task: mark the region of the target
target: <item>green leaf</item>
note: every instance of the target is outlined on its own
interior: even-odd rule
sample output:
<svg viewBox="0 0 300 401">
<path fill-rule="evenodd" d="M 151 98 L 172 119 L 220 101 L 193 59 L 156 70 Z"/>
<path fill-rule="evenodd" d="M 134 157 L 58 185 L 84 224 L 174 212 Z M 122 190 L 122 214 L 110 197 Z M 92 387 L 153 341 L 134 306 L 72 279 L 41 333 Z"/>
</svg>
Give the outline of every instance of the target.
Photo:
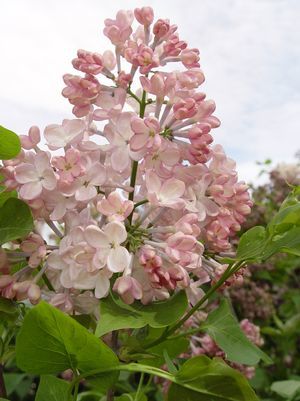
<svg viewBox="0 0 300 401">
<path fill-rule="evenodd" d="M 56 374 L 67 369 L 78 370 L 83 373 L 98 369 L 103 369 L 118 365 L 118 359 L 108 346 L 69 316 L 50 305 L 45 302 L 41 302 L 40 304 L 30 310 L 25 317 L 23 325 L 16 339 L 16 359 L 18 367 L 22 370 L 28 373 L 39 374 Z M 103 374 L 98 381 L 104 382 L 104 386 L 111 386 L 118 375 L 115 373 Z"/>
<path fill-rule="evenodd" d="M 0 126 L 0 159 L 4 160 L 8 160 L 13 158 L 17 156 L 19 153 L 21 149 L 21 144 L 18 135 L 2 126 Z"/>
<path fill-rule="evenodd" d="M 21 200 L 14 198 L 9 198 L 0 209 L 0 245 L 13 240 L 24 237 L 32 231 L 33 227 L 33 220 L 29 206 Z"/>
<path fill-rule="evenodd" d="M 178 370 L 177 369 L 177 368 L 170 357 L 166 349 L 164 347 L 163 354 L 164 358 L 169 372 L 173 374 L 176 374 Z"/>
<path fill-rule="evenodd" d="M 286 321 L 282 328 L 282 334 L 286 336 L 299 335 L 300 327 L 300 314 L 296 314 Z"/>
<path fill-rule="evenodd" d="M 17 193 L 14 189 L 14 191 L 4 191 L 0 193 L 0 207 L 2 207 L 7 200 L 11 198 L 17 198 Z"/>
<path fill-rule="evenodd" d="M 103 394 L 98 391 L 86 391 L 79 394 L 78 393 L 77 401 L 100 401 L 105 400 L 102 398 Z"/>
<path fill-rule="evenodd" d="M 296 226 L 300 227 L 300 202 L 292 205 L 279 210 L 279 211 L 274 217 L 268 225 L 267 229 L 271 235 L 283 233 Z"/>
<path fill-rule="evenodd" d="M 249 340 L 241 329 L 236 319 L 232 314 L 228 301 L 224 299 L 220 303 L 219 307 L 210 313 L 203 327 L 203 328 L 226 354 L 226 358 L 230 361 L 248 365 L 256 365 L 259 361 L 261 359 L 268 363 L 272 363 L 272 360 L 261 350 L 257 347 Z"/>
<path fill-rule="evenodd" d="M 26 374 L 22 373 L 7 373 L 5 374 L 4 375 L 4 379 L 7 392 L 8 397 L 9 396 L 19 387 L 22 382 L 27 376 Z"/>
<path fill-rule="evenodd" d="M 263 250 L 265 245 L 266 236 L 266 232 L 264 227 L 260 226 L 257 226 L 250 229 L 243 234 L 240 239 L 237 250 L 237 258 L 241 260 L 252 260 L 260 259 Z"/>
<path fill-rule="evenodd" d="M 211 359 L 203 355 L 191 359 L 184 363 L 175 377 L 177 384 L 172 384 L 168 394 L 168 401 L 258 401 L 258 399 L 244 376 L 239 372 L 231 368 L 222 360 L 217 358 Z"/>
<path fill-rule="evenodd" d="M 265 248 L 262 253 L 262 260 L 266 260 L 274 254 L 280 252 L 284 252 L 293 254 L 300 255 L 300 227 L 293 227 L 286 232 L 281 234 L 278 234 L 274 236 L 266 243 Z"/>
<path fill-rule="evenodd" d="M 185 338 L 181 337 L 181 338 L 167 340 L 155 346 L 150 348 L 144 351 L 149 353 L 149 356 L 145 355 L 141 358 L 138 359 L 139 363 L 152 366 L 159 367 L 165 363 L 165 359 L 164 355 L 167 353 L 170 359 L 171 360 L 175 358 L 179 355 L 187 350 L 189 345 L 189 341 Z M 174 371 L 169 371 L 172 373 Z"/>
<path fill-rule="evenodd" d="M 17 303 L 11 300 L 4 298 L 0 297 L 0 321 L 10 322 L 14 322 L 18 318 L 20 313 L 19 308 Z"/>
<path fill-rule="evenodd" d="M 40 383 L 36 395 L 35 401 L 68 401 L 68 397 L 69 383 L 65 381 L 49 375 L 44 375 L 46 376 L 41 376 Z"/>
<path fill-rule="evenodd" d="M 129 328 L 140 328 L 149 325 L 154 328 L 165 327 L 176 322 L 184 314 L 188 304 L 186 295 L 184 291 L 181 291 L 176 294 L 166 301 L 156 302 L 146 306 L 138 302 L 131 305 L 124 304 L 120 299 L 112 298 L 112 295 L 101 301 L 100 306 L 101 317 L 96 330 L 96 335 L 101 336 L 114 330 Z"/>
<path fill-rule="evenodd" d="M 283 397 L 293 397 L 296 393 L 296 392 L 300 390 L 300 381 L 296 380 L 286 380 L 282 381 L 278 381 L 271 384 L 271 390 Z"/>
<path fill-rule="evenodd" d="M 147 398 L 145 394 L 141 393 L 138 396 L 138 398 L 136 398 L 136 393 L 125 393 L 118 397 L 115 397 L 114 400 L 117 401 L 147 401 Z"/>
</svg>

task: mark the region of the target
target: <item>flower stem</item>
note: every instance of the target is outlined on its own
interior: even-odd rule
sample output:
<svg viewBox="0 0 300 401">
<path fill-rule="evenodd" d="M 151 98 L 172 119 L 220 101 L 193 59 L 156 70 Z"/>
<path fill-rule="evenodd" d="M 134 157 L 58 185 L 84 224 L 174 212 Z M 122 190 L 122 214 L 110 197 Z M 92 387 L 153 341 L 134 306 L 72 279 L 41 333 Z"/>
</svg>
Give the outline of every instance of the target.
<svg viewBox="0 0 300 401">
<path fill-rule="evenodd" d="M 141 201 L 136 203 L 134 206 L 134 210 L 135 209 L 140 206 L 149 202 L 147 199 L 145 199 Z"/>
<path fill-rule="evenodd" d="M 132 201 L 133 201 L 134 197 L 136 179 L 137 175 L 138 163 L 137 161 L 133 161 L 132 166 L 132 168 L 130 180 L 130 185 L 133 189 L 133 191 L 129 193 L 129 195 L 128 199 Z M 143 118 L 145 113 L 146 103 L 146 91 L 143 91 L 142 98 L 142 100 L 138 99 L 140 106 L 140 112 L 139 114 L 141 118 Z M 133 213 L 133 212 L 129 215 L 128 219 L 130 224 L 132 223 Z"/>
<path fill-rule="evenodd" d="M 135 395 L 134 401 L 138 401 L 139 399 L 139 397 L 142 391 L 142 389 L 144 378 L 145 373 L 143 372 L 142 371 L 140 378 L 136 394 Z"/>
<path fill-rule="evenodd" d="M 4 380 L 4 367 L 1 363 L 0 365 L 0 397 L 7 398 L 7 395 L 6 388 Z"/>
</svg>

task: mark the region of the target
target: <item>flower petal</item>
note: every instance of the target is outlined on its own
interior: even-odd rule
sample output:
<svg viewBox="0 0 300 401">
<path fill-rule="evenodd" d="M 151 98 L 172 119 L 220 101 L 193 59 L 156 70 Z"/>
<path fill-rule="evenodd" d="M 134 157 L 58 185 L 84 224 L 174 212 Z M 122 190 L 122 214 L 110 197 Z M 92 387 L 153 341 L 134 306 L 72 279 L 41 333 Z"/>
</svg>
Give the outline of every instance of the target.
<svg viewBox="0 0 300 401">
<path fill-rule="evenodd" d="M 110 288 L 110 282 L 109 277 L 105 271 L 103 270 L 104 271 L 100 271 L 97 275 L 95 290 L 95 297 L 99 299 L 107 296 Z"/>
<path fill-rule="evenodd" d="M 30 182 L 35 181 L 38 179 L 38 175 L 33 165 L 28 163 L 24 163 L 16 167 L 15 172 L 15 177 L 17 182 L 21 184 L 29 183 Z"/>
<path fill-rule="evenodd" d="M 109 253 L 109 255 L 107 261 L 107 268 L 112 272 L 122 272 L 129 266 L 131 257 L 129 253 L 125 247 L 119 247 L 115 248 L 112 248 Z"/>
<path fill-rule="evenodd" d="M 22 199 L 31 200 L 37 198 L 42 192 L 43 187 L 40 181 L 35 181 L 37 182 L 29 182 L 25 184 L 21 187 L 19 192 L 21 197 L 24 198 Z"/>
<path fill-rule="evenodd" d="M 127 233 L 125 228 L 123 224 L 119 222 L 112 222 L 107 224 L 104 228 L 105 235 L 106 235 L 110 242 L 116 244 L 114 245 L 118 245 L 124 242 L 127 238 Z"/>
<path fill-rule="evenodd" d="M 91 225 L 85 228 L 84 235 L 85 239 L 89 245 L 95 248 L 106 248 L 110 246 L 110 242 L 106 234 L 98 227 L 94 225 Z"/>
</svg>

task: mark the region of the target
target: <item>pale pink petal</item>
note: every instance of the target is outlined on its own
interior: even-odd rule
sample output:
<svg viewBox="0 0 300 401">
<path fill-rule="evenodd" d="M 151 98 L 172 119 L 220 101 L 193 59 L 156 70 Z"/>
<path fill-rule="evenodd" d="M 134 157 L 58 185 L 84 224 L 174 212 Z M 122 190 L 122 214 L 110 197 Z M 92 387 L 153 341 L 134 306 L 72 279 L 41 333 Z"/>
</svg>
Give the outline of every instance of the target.
<svg viewBox="0 0 300 401">
<path fill-rule="evenodd" d="M 102 200 L 98 202 L 97 206 L 97 210 L 101 213 L 107 216 L 111 215 L 115 213 L 115 209 L 112 206 L 107 199 L 102 199 Z"/>
<path fill-rule="evenodd" d="M 93 113 L 93 119 L 97 121 L 102 121 L 108 119 L 108 114 L 106 110 L 98 109 L 96 109 Z"/>
<path fill-rule="evenodd" d="M 67 133 L 68 139 L 72 140 L 76 138 L 84 132 L 85 128 L 85 124 L 83 120 L 79 119 L 73 119 L 71 120 L 65 119 L 62 124 L 64 128 L 66 133 Z"/>
<path fill-rule="evenodd" d="M 47 259 L 47 264 L 51 269 L 58 270 L 62 270 L 67 268 L 67 265 L 61 258 L 58 250 L 55 250 L 51 252 Z"/>
<path fill-rule="evenodd" d="M 148 133 L 144 133 L 142 134 L 137 134 L 132 137 L 130 141 L 130 147 L 132 151 L 138 151 L 145 147 L 149 138 L 149 134 Z"/>
<path fill-rule="evenodd" d="M 151 171 L 147 171 L 146 174 L 146 184 L 148 192 L 157 194 L 160 192 L 161 186 L 161 182 L 159 178 L 156 174 Z"/>
<path fill-rule="evenodd" d="M 133 115 L 133 113 L 131 112 L 123 112 L 118 118 L 116 122 L 116 125 L 118 129 L 118 132 L 125 141 L 128 141 L 133 135 L 133 133 L 131 127 L 131 119 Z"/>
<path fill-rule="evenodd" d="M 117 149 L 113 150 L 111 157 L 111 162 L 112 168 L 116 171 L 123 172 L 130 164 L 130 158 L 128 154 L 128 150 L 126 145 L 126 147 L 118 147 Z"/>
<path fill-rule="evenodd" d="M 48 169 L 50 166 L 49 158 L 47 153 L 45 152 L 40 152 L 35 156 L 34 163 L 34 164 L 39 175 L 43 175 L 44 170 Z"/>
<path fill-rule="evenodd" d="M 47 169 L 49 170 L 44 171 L 43 176 L 44 179 L 41 182 L 44 188 L 50 191 L 56 188 L 57 182 L 56 177 L 52 169 Z"/>
<path fill-rule="evenodd" d="M 124 242 L 127 238 L 127 233 L 125 228 L 123 224 L 118 222 L 111 222 L 106 225 L 104 229 L 105 234 L 111 243 L 118 244 L 118 245 Z"/>
<path fill-rule="evenodd" d="M 201 200 L 206 209 L 206 213 L 210 216 L 217 216 L 219 213 L 219 208 L 215 202 L 210 199 L 206 197 L 203 197 Z"/>
<path fill-rule="evenodd" d="M 145 125 L 144 120 L 138 117 L 133 117 L 131 121 L 131 127 L 134 132 L 138 134 L 145 133 L 147 133 L 149 130 L 149 128 Z"/>
<path fill-rule="evenodd" d="M 82 290 L 86 290 L 95 288 L 95 283 L 96 277 L 95 273 L 91 273 L 87 272 L 85 267 L 81 268 L 77 266 L 76 267 L 76 278 L 71 276 L 72 271 L 70 268 L 70 275 L 72 282 L 74 288 Z"/>
<path fill-rule="evenodd" d="M 66 212 L 66 201 L 64 201 L 61 199 L 60 199 L 55 206 L 54 210 L 53 211 L 50 215 L 50 219 L 53 220 L 59 220 L 63 218 Z"/>
<path fill-rule="evenodd" d="M 16 167 L 15 172 L 15 177 L 18 183 L 23 184 L 38 180 L 38 175 L 33 165 L 32 165 L 28 163 L 24 163 Z"/>
<path fill-rule="evenodd" d="M 92 185 L 88 185 L 87 187 L 83 186 L 78 189 L 75 193 L 75 197 L 77 201 L 84 201 L 82 202 L 88 201 L 92 199 L 97 196 L 97 192 L 96 188 Z"/>
<path fill-rule="evenodd" d="M 43 187 L 42 186 L 41 181 L 37 181 L 35 182 L 29 182 L 21 186 L 20 191 L 19 190 L 20 195 L 23 199 L 30 200 L 34 199 L 38 197 L 39 197 L 42 192 Z"/>
<path fill-rule="evenodd" d="M 109 292 L 110 286 L 110 281 L 105 271 L 100 271 L 97 275 L 95 286 L 95 297 L 99 299 L 107 296 Z"/>
<path fill-rule="evenodd" d="M 118 247 L 116 248 L 112 248 L 109 253 L 107 260 L 107 268 L 112 272 L 121 272 L 128 268 L 128 267 L 130 263 L 130 255 L 126 248 L 124 247 Z"/>
<path fill-rule="evenodd" d="M 91 171 L 88 174 L 88 179 L 90 183 L 96 186 L 102 185 L 105 182 L 106 178 L 106 171 L 104 167 L 104 166 L 97 162 L 91 167 Z"/>
<path fill-rule="evenodd" d="M 177 199 L 179 198 L 184 194 L 185 190 L 185 186 L 184 182 L 181 181 L 176 179 L 171 178 L 163 183 L 160 193 L 161 197 L 162 198 L 166 200 Z"/>
<path fill-rule="evenodd" d="M 79 226 L 77 226 L 72 229 L 72 231 L 71 236 L 73 244 L 79 244 L 85 242 L 84 231 L 83 227 Z"/>
<path fill-rule="evenodd" d="M 58 149 L 65 146 L 66 143 L 65 138 L 65 131 L 61 125 L 53 124 L 51 124 L 46 127 L 44 131 L 44 136 L 48 144 L 55 149 Z"/>
<path fill-rule="evenodd" d="M 185 207 L 185 201 L 182 199 L 173 199 L 171 200 L 164 200 L 162 203 L 163 206 L 168 207 L 174 209 L 183 209 L 181 208 Z"/>
<path fill-rule="evenodd" d="M 122 200 L 118 192 L 114 191 L 115 192 L 110 193 L 108 197 L 108 199 L 110 203 L 113 207 L 115 211 L 121 209 L 122 205 Z"/>
<path fill-rule="evenodd" d="M 89 245 L 95 248 L 102 248 L 109 247 L 110 245 L 110 240 L 104 232 L 98 227 L 94 225 L 90 225 L 85 229 L 84 234 L 85 239 Z"/>
<path fill-rule="evenodd" d="M 160 153 L 160 158 L 166 166 L 174 166 L 180 159 L 180 153 L 179 149 L 175 148 L 169 148 L 164 151 Z"/>
</svg>

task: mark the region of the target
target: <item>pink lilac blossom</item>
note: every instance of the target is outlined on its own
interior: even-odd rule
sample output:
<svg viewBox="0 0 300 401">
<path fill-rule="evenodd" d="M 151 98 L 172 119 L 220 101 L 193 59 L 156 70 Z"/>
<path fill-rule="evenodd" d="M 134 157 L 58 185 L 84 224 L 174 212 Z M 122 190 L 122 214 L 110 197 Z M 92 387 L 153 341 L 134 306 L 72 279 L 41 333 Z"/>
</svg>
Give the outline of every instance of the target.
<svg viewBox="0 0 300 401">
<path fill-rule="evenodd" d="M 215 281 L 226 268 L 206 255 L 205 251 L 217 253 L 229 250 L 231 241 L 250 211 L 251 203 L 247 187 L 243 182 L 239 182 L 234 161 L 227 157 L 221 145 L 213 145 L 213 130 L 221 124 L 214 114 L 216 106 L 199 88 L 204 81 L 204 74 L 200 67 L 200 52 L 179 37 L 176 26 L 167 19 L 155 19 L 152 7 L 141 7 L 132 11 L 120 10 L 114 19 L 105 19 L 104 35 L 111 41 L 112 49 L 100 53 L 79 49 L 72 63 L 78 75 L 66 74 L 62 77 L 66 86 L 61 93 L 72 105 L 75 118 L 63 120 L 61 124 L 49 124 L 42 134 L 37 126 L 31 127 L 27 135 L 21 135 L 22 151 L 14 160 L 3 161 L 0 173 L 8 190 L 17 190 L 18 196 L 30 206 L 35 222 L 35 230 L 22 240 L 19 250 L 16 243 L 10 249 L 2 248 L 0 254 L 0 294 L 6 298 L 28 299 L 35 304 L 41 295 L 54 305 L 69 313 L 82 313 L 93 308 L 97 299 L 107 296 L 110 290 L 116 293 L 128 304 L 138 300 L 145 304 L 167 298 L 175 291 L 185 289 L 192 305 L 203 295 L 202 284 Z M 50 288 L 37 286 L 40 274 L 44 274 L 51 284 Z M 13 274 L 13 264 L 21 260 L 26 263 L 24 268 Z M 44 234 L 43 224 L 53 231 L 53 235 Z"/>
</svg>

